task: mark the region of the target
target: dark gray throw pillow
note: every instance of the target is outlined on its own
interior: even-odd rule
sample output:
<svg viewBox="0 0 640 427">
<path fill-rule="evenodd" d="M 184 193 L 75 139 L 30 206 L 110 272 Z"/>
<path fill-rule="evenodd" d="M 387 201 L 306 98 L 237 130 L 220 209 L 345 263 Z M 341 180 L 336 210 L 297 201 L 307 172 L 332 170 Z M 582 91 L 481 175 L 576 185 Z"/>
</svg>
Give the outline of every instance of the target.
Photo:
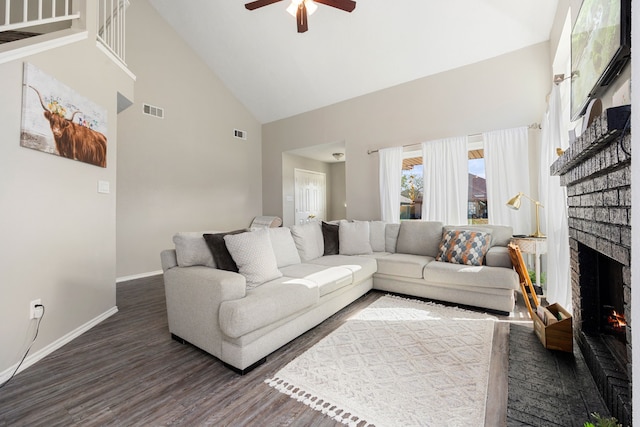
<svg viewBox="0 0 640 427">
<path fill-rule="evenodd" d="M 227 249 L 224 239 L 224 235 L 235 234 L 239 234 L 244 232 L 247 230 L 235 230 L 230 232 L 211 234 L 203 234 L 203 238 L 204 238 L 210 251 L 211 251 L 213 258 L 218 269 L 236 272 L 240 272 L 235 262 Z"/>
<path fill-rule="evenodd" d="M 324 243 L 324 255 L 335 255 L 339 254 L 339 225 L 335 224 L 330 224 L 323 221 L 322 224 L 322 231 Z"/>
</svg>

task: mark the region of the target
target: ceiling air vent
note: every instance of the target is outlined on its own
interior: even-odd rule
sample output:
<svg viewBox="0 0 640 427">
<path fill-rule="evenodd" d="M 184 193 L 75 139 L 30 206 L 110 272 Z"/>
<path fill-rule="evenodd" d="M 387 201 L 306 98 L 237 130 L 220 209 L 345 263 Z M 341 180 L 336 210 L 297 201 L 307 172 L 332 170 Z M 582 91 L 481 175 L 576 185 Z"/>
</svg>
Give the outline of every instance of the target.
<svg viewBox="0 0 640 427">
<path fill-rule="evenodd" d="M 246 140 L 247 138 L 247 132 L 242 130 L 234 129 L 234 137 L 240 139 Z"/>
<path fill-rule="evenodd" d="M 157 107 L 147 104 L 143 104 L 143 112 L 144 114 L 153 116 L 159 118 L 164 118 L 164 109 L 159 107 Z"/>
</svg>

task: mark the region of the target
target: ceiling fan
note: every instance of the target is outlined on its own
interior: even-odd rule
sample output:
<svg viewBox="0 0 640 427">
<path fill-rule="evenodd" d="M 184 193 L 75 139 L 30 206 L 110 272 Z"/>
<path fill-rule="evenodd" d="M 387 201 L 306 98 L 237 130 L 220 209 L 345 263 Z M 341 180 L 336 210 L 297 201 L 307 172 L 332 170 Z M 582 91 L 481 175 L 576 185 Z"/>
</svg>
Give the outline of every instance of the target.
<svg viewBox="0 0 640 427">
<path fill-rule="evenodd" d="M 319 3 L 349 12 L 352 12 L 356 6 L 356 2 L 351 0 L 292 0 L 291 4 L 287 9 L 288 12 L 295 16 L 296 16 L 298 33 L 306 32 L 308 28 L 307 16 L 313 14 L 318 6 L 314 3 Z M 275 3 L 282 1 L 283 0 L 257 0 L 249 3 L 245 4 L 246 9 L 252 10 Z"/>
</svg>

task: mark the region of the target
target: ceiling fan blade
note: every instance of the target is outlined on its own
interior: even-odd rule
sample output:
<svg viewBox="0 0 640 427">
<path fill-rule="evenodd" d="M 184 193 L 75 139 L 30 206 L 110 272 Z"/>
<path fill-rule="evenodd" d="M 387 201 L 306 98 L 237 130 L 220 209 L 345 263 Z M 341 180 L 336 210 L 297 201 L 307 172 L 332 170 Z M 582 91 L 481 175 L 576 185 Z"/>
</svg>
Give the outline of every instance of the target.
<svg viewBox="0 0 640 427">
<path fill-rule="evenodd" d="M 304 0 L 300 5 L 297 10 L 296 19 L 297 17 L 297 27 L 298 33 L 303 33 L 307 31 L 308 30 L 307 11 Z"/>
<path fill-rule="evenodd" d="M 246 9 L 250 10 L 254 10 L 261 7 L 276 3 L 281 1 L 283 0 L 257 0 L 252 2 L 245 4 Z"/>
<path fill-rule="evenodd" d="M 352 12 L 356 6 L 356 2 L 351 0 L 314 0 L 315 3 L 319 3 L 336 8 L 349 12 Z"/>
</svg>

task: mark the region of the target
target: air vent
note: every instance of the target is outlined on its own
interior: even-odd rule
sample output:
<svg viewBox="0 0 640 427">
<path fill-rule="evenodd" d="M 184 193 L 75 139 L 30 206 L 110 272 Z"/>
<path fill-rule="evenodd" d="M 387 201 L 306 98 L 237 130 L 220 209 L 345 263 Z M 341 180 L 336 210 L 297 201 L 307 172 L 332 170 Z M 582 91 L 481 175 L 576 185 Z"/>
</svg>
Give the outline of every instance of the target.
<svg viewBox="0 0 640 427">
<path fill-rule="evenodd" d="M 234 129 L 234 137 L 240 139 L 246 140 L 247 138 L 247 132 L 242 130 Z"/>
<path fill-rule="evenodd" d="M 153 116 L 159 118 L 164 118 L 164 109 L 159 107 L 157 107 L 147 104 L 143 104 L 143 112 L 144 114 Z"/>
</svg>

